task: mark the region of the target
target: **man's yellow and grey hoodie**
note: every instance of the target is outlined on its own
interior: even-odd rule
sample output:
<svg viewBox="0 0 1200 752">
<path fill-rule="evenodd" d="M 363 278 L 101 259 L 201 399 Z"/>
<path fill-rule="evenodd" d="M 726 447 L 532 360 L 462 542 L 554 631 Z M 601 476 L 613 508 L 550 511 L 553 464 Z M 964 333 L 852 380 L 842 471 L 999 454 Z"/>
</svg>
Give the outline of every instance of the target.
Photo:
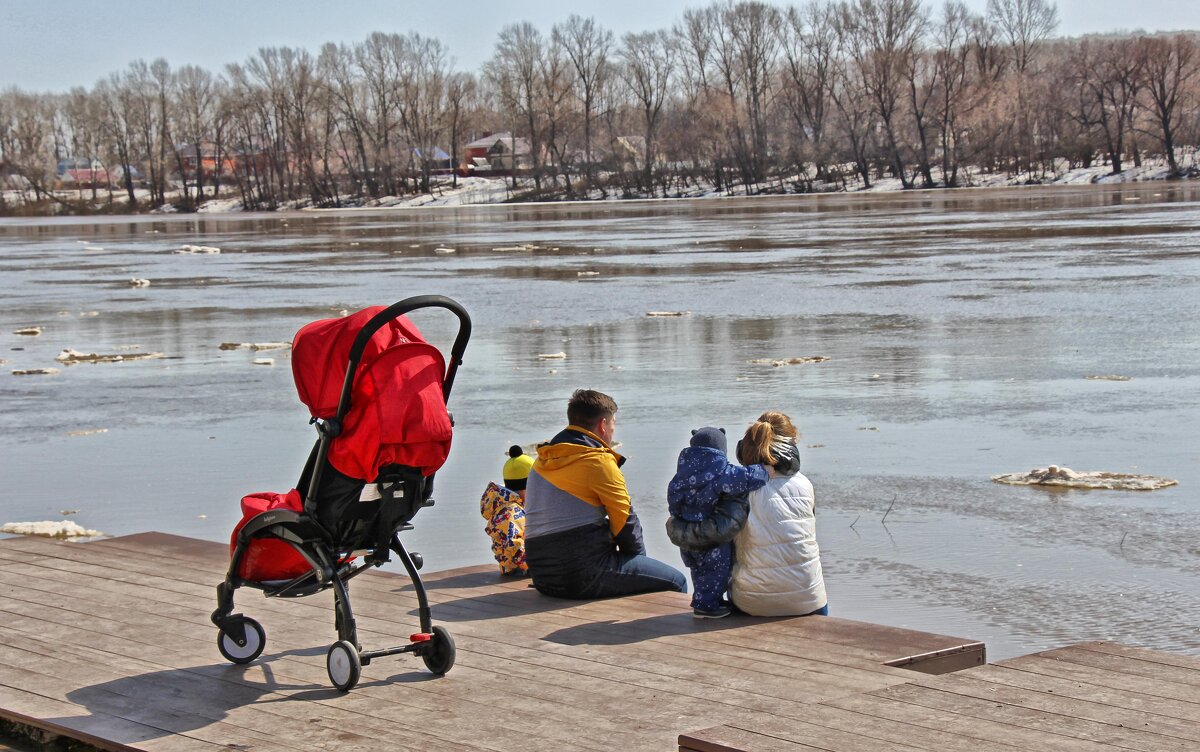
<svg viewBox="0 0 1200 752">
<path fill-rule="evenodd" d="M 573 538 L 569 530 L 593 540 L 602 533 L 609 546 L 616 544 L 623 553 L 644 553 L 640 525 L 632 509 L 624 477 L 619 469 L 624 459 L 595 434 L 572 424 L 538 449 L 538 456 L 529 474 L 526 504 L 526 541 L 545 536 Z"/>
</svg>

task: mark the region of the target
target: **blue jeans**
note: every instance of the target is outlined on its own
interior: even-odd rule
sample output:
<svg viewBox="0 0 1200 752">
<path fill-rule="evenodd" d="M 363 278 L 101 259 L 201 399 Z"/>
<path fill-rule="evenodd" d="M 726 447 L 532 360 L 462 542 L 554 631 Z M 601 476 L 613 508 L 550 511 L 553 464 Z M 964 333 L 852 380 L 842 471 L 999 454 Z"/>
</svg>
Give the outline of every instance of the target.
<svg viewBox="0 0 1200 752">
<path fill-rule="evenodd" d="M 526 562 L 535 588 L 544 594 L 556 597 L 575 599 L 594 599 L 663 591 L 687 592 L 687 578 L 674 567 L 650 557 L 643 552 L 623 552 L 617 549 L 606 527 L 589 525 L 571 530 L 526 539 Z"/>
</svg>

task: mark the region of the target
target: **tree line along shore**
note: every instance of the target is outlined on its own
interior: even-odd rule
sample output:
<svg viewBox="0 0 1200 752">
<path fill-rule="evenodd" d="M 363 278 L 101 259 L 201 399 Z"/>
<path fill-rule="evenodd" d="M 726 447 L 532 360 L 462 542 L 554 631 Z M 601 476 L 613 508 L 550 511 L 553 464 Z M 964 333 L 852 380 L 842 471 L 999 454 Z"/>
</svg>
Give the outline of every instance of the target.
<svg viewBox="0 0 1200 752">
<path fill-rule="evenodd" d="M 218 71 L 141 60 L 66 94 L 13 89 L 0 92 L 0 215 L 193 210 L 215 199 L 249 210 L 370 205 L 381 198 L 442 194 L 465 177 L 488 178 L 504 188 L 500 201 L 690 196 L 706 191 L 752 194 L 870 189 L 882 181 L 900 188 L 973 186 L 990 177 L 1015 182 L 1046 182 L 1071 169 L 1090 168 L 1115 173 L 1150 162 L 1163 165 L 1166 177 L 1200 175 L 1200 34 L 1188 31 L 1057 37 L 1057 7 L 1047 0 L 989 0 L 985 14 L 975 14 L 957 0 L 933 6 L 914 0 L 817 0 L 788 6 L 727 1 L 687 10 L 671 27 L 616 36 L 592 19 L 573 14 L 544 32 L 528 21 L 502 27 L 491 56 L 477 71 L 458 70 L 445 42 L 415 33 L 374 33 L 359 43 L 327 43 L 318 51 L 274 46 Z"/>
</svg>

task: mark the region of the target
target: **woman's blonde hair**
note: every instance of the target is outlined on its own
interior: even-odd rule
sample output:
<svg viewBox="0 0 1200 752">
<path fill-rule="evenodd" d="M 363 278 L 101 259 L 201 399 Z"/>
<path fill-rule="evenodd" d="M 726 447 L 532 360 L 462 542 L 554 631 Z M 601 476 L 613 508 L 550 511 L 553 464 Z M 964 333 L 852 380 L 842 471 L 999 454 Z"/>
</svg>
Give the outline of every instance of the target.
<svg viewBox="0 0 1200 752">
<path fill-rule="evenodd" d="M 757 421 L 749 426 L 737 449 L 739 461 L 746 465 L 758 464 L 773 465 L 780 459 L 774 456 L 771 450 L 772 443 L 778 439 L 796 439 L 799 434 L 789 417 L 781 412 L 769 411 L 762 414 Z"/>
</svg>

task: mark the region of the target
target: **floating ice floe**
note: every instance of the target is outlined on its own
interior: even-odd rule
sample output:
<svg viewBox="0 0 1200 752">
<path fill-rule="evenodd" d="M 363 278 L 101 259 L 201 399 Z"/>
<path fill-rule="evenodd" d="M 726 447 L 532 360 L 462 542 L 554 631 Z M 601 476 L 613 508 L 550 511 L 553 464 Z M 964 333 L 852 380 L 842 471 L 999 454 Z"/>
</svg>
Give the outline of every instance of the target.
<svg viewBox="0 0 1200 752">
<path fill-rule="evenodd" d="M 811 356 L 809 357 L 797 357 L 782 359 L 776 359 L 766 358 L 750 360 L 748 363 L 758 365 L 770 365 L 774 367 L 780 367 L 790 365 L 808 364 L 826 362 L 830 360 L 830 357 L 820 356 Z"/>
<path fill-rule="evenodd" d="M 49 368 L 16 369 L 11 371 L 12 375 L 20 376 L 33 375 L 52 375 L 60 373 L 58 368 Z"/>
<path fill-rule="evenodd" d="M 105 433 L 109 430 L 106 428 L 94 428 L 92 429 L 84 429 L 74 430 L 67 432 L 67 435 L 71 437 L 78 437 L 99 434 Z"/>
<path fill-rule="evenodd" d="M 56 361 L 68 365 L 80 363 L 109 363 L 136 360 L 155 359 L 164 357 L 164 353 L 158 352 L 136 353 L 117 353 L 111 354 L 85 353 L 67 348 L 55 357 Z"/>
<path fill-rule="evenodd" d="M 43 328 L 40 326 L 30 326 L 17 329 L 13 331 L 13 334 L 24 336 L 38 336 L 43 333 Z"/>
<path fill-rule="evenodd" d="M 252 364 L 254 365 L 273 366 L 275 361 L 274 362 L 274 358 L 256 358 L 252 360 Z"/>
<path fill-rule="evenodd" d="M 1116 381 L 1120 382 L 1131 381 L 1132 377 L 1120 375 L 1111 375 L 1089 375 L 1085 377 L 1088 380 L 1095 380 Z"/>
<path fill-rule="evenodd" d="M 221 249 L 217 247 L 185 244 L 173 252 L 180 254 L 221 254 Z"/>
<path fill-rule="evenodd" d="M 491 250 L 498 252 L 524 252 L 536 250 L 539 247 L 531 244 L 522 244 L 520 245 L 495 247 Z"/>
<path fill-rule="evenodd" d="M 648 311 L 646 314 L 647 317 L 682 317 L 691 315 L 689 311 Z"/>
<path fill-rule="evenodd" d="M 434 249 L 434 253 L 443 255 L 448 254 L 452 254 L 456 252 L 456 249 L 447 247 L 438 247 Z"/>
<path fill-rule="evenodd" d="M 548 360 L 565 359 L 567 356 L 565 352 L 559 352 L 557 353 L 545 353 L 537 355 L 538 359 L 544 360 Z"/>
<path fill-rule="evenodd" d="M 142 278 L 131 278 L 129 282 L 130 287 L 139 288 L 149 287 L 151 283 L 150 280 Z"/>
<path fill-rule="evenodd" d="M 100 252 L 105 249 L 102 247 L 91 245 L 85 245 L 82 250 L 89 252 Z"/>
<path fill-rule="evenodd" d="M 992 481 L 1014 485 L 1040 485 L 1092 489 L 1135 490 L 1153 490 L 1179 484 L 1176 480 L 1156 476 L 1103 472 L 1078 472 L 1065 467 L 1051 465 L 1046 468 L 1035 468 L 1024 474 L 1013 473 L 991 476 Z"/>
<path fill-rule="evenodd" d="M 257 351 L 262 350 L 289 349 L 292 345 L 290 342 L 273 342 L 251 343 L 244 343 L 224 342 L 219 345 L 219 349 L 224 350 L 248 349 Z"/>
<path fill-rule="evenodd" d="M 578 277 L 584 277 L 597 276 L 601 273 L 593 270 L 588 270 L 584 271 L 578 271 L 577 274 Z"/>
<path fill-rule="evenodd" d="M 6 523 L 0 527 L 0 533 L 15 535 L 28 535 L 55 538 L 91 537 L 104 536 L 101 531 L 86 529 L 72 521 L 64 520 L 62 521 L 45 521 Z"/>
</svg>

